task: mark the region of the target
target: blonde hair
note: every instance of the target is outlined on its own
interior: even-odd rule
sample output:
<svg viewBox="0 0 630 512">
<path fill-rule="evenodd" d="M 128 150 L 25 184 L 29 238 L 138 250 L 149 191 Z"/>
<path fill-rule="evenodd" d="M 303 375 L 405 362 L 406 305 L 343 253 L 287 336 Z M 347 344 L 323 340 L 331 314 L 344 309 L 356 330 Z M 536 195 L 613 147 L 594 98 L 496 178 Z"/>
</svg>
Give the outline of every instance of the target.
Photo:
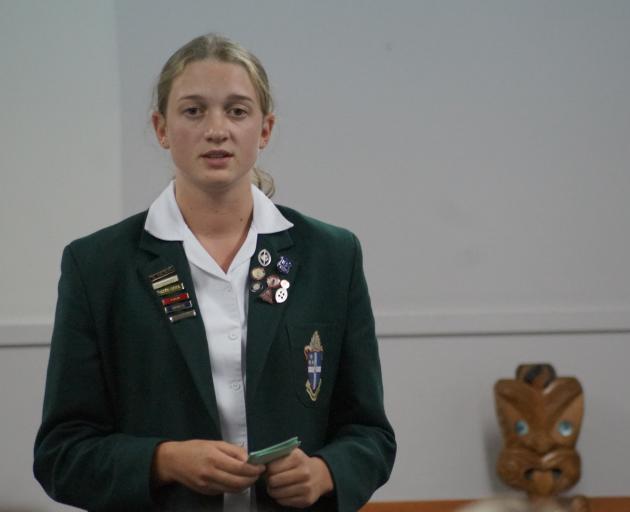
<svg viewBox="0 0 630 512">
<path fill-rule="evenodd" d="M 221 62 L 236 64 L 240 65 L 246 70 L 258 97 L 263 116 L 272 113 L 274 106 L 267 74 L 259 59 L 249 51 L 237 43 L 219 35 L 211 33 L 203 36 L 196 37 L 173 53 L 164 65 L 160 73 L 154 92 L 154 110 L 158 112 L 165 118 L 167 109 L 169 95 L 174 81 L 190 63 L 207 59 L 214 59 Z M 274 180 L 270 174 L 255 165 L 252 176 L 252 183 L 270 197 L 274 194 L 275 190 Z"/>
</svg>

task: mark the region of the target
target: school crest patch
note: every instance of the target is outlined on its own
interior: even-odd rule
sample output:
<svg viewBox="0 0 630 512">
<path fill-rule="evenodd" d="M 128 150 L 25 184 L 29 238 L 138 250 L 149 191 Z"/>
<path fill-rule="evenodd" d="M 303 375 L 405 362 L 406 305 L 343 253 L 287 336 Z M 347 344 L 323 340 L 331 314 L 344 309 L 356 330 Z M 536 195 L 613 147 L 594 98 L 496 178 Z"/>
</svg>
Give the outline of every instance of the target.
<svg viewBox="0 0 630 512">
<path fill-rule="evenodd" d="M 304 353 L 307 365 L 307 380 L 305 384 L 306 390 L 311 400 L 316 401 L 320 392 L 322 383 L 321 372 L 322 374 L 323 354 L 323 348 L 318 331 L 315 331 L 312 336 L 309 344 L 304 347 Z"/>
</svg>

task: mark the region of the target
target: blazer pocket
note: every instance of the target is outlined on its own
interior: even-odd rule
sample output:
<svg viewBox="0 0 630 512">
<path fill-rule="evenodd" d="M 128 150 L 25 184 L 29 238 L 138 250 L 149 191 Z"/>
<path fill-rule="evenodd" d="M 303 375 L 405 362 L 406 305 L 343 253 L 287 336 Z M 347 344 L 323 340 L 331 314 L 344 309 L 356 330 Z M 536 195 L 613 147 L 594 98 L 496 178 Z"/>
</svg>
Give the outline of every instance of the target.
<svg viewBox="0 0 630 512">
<path fill-rule="evenodd" d="M 293 385 L 298 398 L 302 404 L 308 407 L 316 408 L 328 406 L 333 389 L 338 367 L 341 341 L 334 323 L 312 323 L 308 324 L 287 324 L 288 335 L 290 346 Z"/>
</svg>

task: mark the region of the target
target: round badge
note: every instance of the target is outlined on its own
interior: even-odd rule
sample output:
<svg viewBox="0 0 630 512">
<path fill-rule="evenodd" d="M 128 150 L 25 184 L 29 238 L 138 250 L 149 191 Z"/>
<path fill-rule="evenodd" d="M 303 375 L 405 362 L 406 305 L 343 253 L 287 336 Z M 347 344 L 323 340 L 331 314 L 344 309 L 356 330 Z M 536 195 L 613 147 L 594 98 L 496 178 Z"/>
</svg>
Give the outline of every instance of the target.
<svg viewBox="0 0 630 512">
<path fill-rule="evenodd" d="M 259 293 L 263 291 L 266 287 L 264 281 L 256 281 L 252 283 L 250 287 L 250 291 L 253 293 Z"/>
<path fill-rule="evenodd" d="M 280 288 L 276 290 L 275 295 L 275 299 L 277 303 L 282 303 L 286 301 L 288 297 L 288 291 L 284 288 Z"/>
<path fill-rule="evenodd" d="M 287 289 L 290 287 L 290 283 L 288 280 L 284 279 L 283 278 L 280 282 L 280 286 L 285 289 Z"/>
<path fill-rule="evenodd" d="M 281 285 L 281 280 L 278 276 L 274 275 L 270 275 L 267 279 L 267 284 L 269 288 L 277 288 Z"/>
<path fill-rule="evenodd" d="M 266 273 L 263 267 L 256 267 L 251 270 L 251 277 L 256 280 L 259 281 L 263 279 L 265 277 Z"/>
<path fill-rule="evenodd" d="M 267 267 L 271 262 L 271 256 L 268 250 L 266 249 L 262 249 L 258 254 L 258 261 L 263 267 Z"/>
</svg>

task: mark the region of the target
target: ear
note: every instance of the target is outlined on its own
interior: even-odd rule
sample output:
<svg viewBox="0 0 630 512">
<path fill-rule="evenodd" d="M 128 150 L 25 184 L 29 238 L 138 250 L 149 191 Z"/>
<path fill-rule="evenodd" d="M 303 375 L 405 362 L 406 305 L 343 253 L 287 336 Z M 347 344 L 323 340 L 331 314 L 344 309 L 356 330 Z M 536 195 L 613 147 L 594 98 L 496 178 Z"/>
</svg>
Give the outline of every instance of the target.
<svg viewBox="0 0 630 512">
<path fill-rule="evenodd" d="M 259 149 L 262 149 L 266 147 L 270 139 L 273 128 L 275 124 L 275 115 L 271 113 L 267 114 L 263 120 L 262 128 L 259 143 Z"/>
<path fill-rule="evenodd" d="M 152 115 L 152 122 L 156 135 L 158 142 L 163 148 L 168 149 L 169 147 L 166 125 L 166 120 L 160 112 L 154 111 Z"/>
</svg>

